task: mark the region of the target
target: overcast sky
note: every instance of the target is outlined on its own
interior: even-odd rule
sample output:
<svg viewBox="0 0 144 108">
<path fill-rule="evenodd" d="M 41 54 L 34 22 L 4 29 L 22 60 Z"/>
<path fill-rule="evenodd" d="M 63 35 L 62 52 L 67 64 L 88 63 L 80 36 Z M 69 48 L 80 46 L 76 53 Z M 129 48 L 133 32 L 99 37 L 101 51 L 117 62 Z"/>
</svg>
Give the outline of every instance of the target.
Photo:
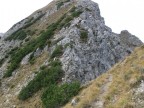
<svg viewBox="0 0 144 108">
<path fill-rule="evenodd" d="M 144 24 L 144 0 L 92 0 L 98 3 L 101 11 L 101 15 L 105 18 L 106 25 L 112 28 L 113 32 L 118 33 L 120 33 L 121 30 L 127 30 L 133 34 L 137 36 L 144 42 L 144 32 L 143 28 Z M 5 32 L 13 25 L 19 21 L 23 19 L 29 15 L 36 10 L 48 4 L 48 3 L 53 0 L 0 0 L 0 32 Z"/>
</svg>

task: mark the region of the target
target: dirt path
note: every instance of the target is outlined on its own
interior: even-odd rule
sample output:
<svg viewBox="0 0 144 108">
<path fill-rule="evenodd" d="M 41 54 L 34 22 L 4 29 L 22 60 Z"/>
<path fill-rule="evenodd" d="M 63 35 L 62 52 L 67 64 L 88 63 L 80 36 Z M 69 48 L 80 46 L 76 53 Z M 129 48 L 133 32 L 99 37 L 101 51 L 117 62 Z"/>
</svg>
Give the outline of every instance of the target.
<svg viewBox="0 0 144 108">
<path fill-rule="evenodd" d="M 112 79 L 113 79 L 111 73 L 107 79 L 106 83 L 101 87 L 101 90 L 99 96 L 97 101 L 96 99 L 95 103 L 94 101 L 91 107 L 92 108 L 104 108 L 104 98 L 110 85 L 111 85 Z"/>
</svg>

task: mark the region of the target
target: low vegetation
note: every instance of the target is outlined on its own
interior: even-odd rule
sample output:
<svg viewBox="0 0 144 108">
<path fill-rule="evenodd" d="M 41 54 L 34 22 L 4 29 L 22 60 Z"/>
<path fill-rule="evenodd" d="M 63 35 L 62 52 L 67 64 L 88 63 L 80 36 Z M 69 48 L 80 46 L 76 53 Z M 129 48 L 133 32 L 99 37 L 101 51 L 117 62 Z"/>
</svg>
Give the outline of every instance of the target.
<svg viewBox="0 0 144 108">
<path fill-rule="evenodd" d="M 24 26 L 18 30 L 13 33 L 5 39 L 6 41 L 17 40 L 24 40 L 27 36 L 28 34 L 31 35 L 35 34 L 35 31 L 26 31 L 25 29 L 29 27 L 37 21 L 45 15 L 43 14 L 41 14 L 41 15 L 36 18 L 37 19 L 32 18 L 27 21 L 25 26 Z"/>
<path fill-rule="evenodd" d="M 69 0 L 59 0 L 57 4 L 57 9 L 61 8 L 64 4 L 64 3 L 69 2 L 71 1 Z"/>
<path fill-rule="evenodd" d="M 27 21 L 25 26 L 22 28 L 25 29 L 29 27 L 42 18 L 45 14 L 44 14 L 40 12 L 42 11 L 38 12 L 42 14 L 40 15 L 36 18 L 34 19 L 33 17 Z"/>
<path fill-rule="evenodd" d="M 44 92 L 41 98 L 42 98 L 42 102 L 43 102 L 45 108 L 59 108 L 59 107 L 64 105 L 65 104 L 69 101 L 70 101 L 70 100 L 73 96 L 77 95 L 80 89 L 80 83 L 76 82 L 72 82 L 74 83 L 67 84 L 67 83 L 60 86 L 54 85 L 49 86 Z"/>
<path fill-rule="evenodd" d="M 56 47 L 52 53 L 50 58 L 53 58 L 61 56 L 63 53 L 63 49 L 62 45 L 60 45 L 56 46 Z"/>
<path fill-rule="evenodd" d="M 73 6 L 70 11 L 70 12 L 73 18 L 74 17 L 78 17 L 83 11 L 79 9 L 74 6 Z"/>
<path fill-rule="evenodd" d="M 64 73 L 63 74 L 63 70 L 62 70 L 60 65 L 58 64 L 56 65 L 53 66 L 53 65 L 49 68 L 44 68 L 44 70 L 41 70 L 37 75 L 32 81 L 30 81 L 28 85 L 22 89 L 18 97 L 19 97 L 20 100 L 25 100 L 32 96 L 34 95 L 32 94 L 34 94 L 40 90 L 45 87 L 49 87 L 50 85 L 57 84 L 61 79 Z"/>
<path fill-rule="evenodd" d="M 34 54 L 34 52 L 32 52 L 31 56 L 30 54 L 29 60 L 30 64 L 34 64 L 35 59 Z"/>
<path fill-rule="evenodd" d="M 28 83 L 28 85 L 21 90 L 18 96 L 19 99 L 24 101 L 25 100 L 31 97 L 37 92 L 41 90 L 43 91 L 43 93 L 41 99 L 45 108 L 49 107 L 54 108 L 55 108 L 58 106 L 62 106 L 69 101 L 72 97 L 76 95 L 80 89 L 80 84 L 81 83 L 75 82 L 68 84 L 61 84 L 61 81 L 64 74 L 64 71 L 62 70 L 61 63 L 59 60 L 54 60 L 56 61 L 51 61 L 51 62 L 48 67 L 44 66 L 45 67 L 41 67 L 39 72 L 35 72 L 37 73 L 35 78 Z M 35 51 L 38 47 L 39 48 L 43 49 L 45 45 L 49 44 L 47 43 L 51 44 L 50 40 L 54 34 L 56 30 L 60 30 L 61 28 L 66 26 L 72 21 L 74 17 L 76 17 L 81 13 L 76 13 L 78 14 L 71 13 L 70 15 L 66 15 L 66 14 L 62 17 L 56 22 L 50 25 L 45 31 L 41 33 L 39 37 L 35 39 L 29 41 L 23 46 L 21 48 L 15 49 L 10 53 L 11 57 L 9 63 L 10 63 L 8 68 L 5 74 L 4 73 L 4 77 L 9 77 L 11 76 L 13 71 L 19 67 L 20 65 L 21 60 L 28 54 Z M 62 45 L 57 45 L 59 46 L 56 46 L 50 57 L 50 59 L 61 56 L 63 53 L 63 49 Z M 29 23 L 26 27 L 22 29 L 22 30 L 30 26 L 33 21 L 33 19 L 32 19 L 27 23 Z M 34 55 L 32 54 L 29 60 L 33 62 Z M 28 34 L 31 34 L 31 31 L 28 31 Z M 64 2 L 68 2 L 68 0 L 67 1 Z"/>
<path fill-rule="evenodd" d="M 14 48 L 13 48 L 6 54 L 11 55 L 15 53 L 15 51 L 16 51 L 20 48 L 16 47 Z"/>
<path fill-rule="evenodd" d="M 82 12 L 81 10 L 77 10 L 77 11 L 72 12 L 72 16 L 74 17 L 78 17 Z"/>
<path fill-rule="evenodd" d="M 82 12 L 81 10 L 78 10 L 75 6 L 69 11 L 70 15 L 66 15 L 65 17 L 60 24 L 59 23 L 58 29 L 61 29 L 63 27 L 69 27 L 71 23 L 70 22 L 75 18 L 79 16 Z"/>
<path fill-rule="evenodd" d="M 5 39 L 8 40 L 10 41 L 13 40 L 22 40 L 26 38 L 27 37 L 27 33 L 22 29 L 19 30 L 15 32 L 10 36 Z"/>
<path fill-rule="evenodd" d="M 56 61 L 52 61 L 50 64 L 50 66 L 54 67 L 57 66 L 61 66 L 61 62 L 59 60 L 55 60 Z"/>
<path fill-rule="evenodd" d="M 67 83 L 65 84 L 59 85 L 64 74 L 64 72 L 61 68 L 61 62 L 59 60 L 55 60 L 50 63 L 50 67 L 41 67 L 41 70 L 33 80 L 29 82 L 27 86 L 22 89 L 18 97 L 21 100 L 25 100 L 31 97 L 37 92 L 40 90 L 44 89 L 43 93 L 42 94 L 41 99 L 45 108 L 55 108 L 61 106 L 62 106 L 66 103 L 74 96 L 79 92 L 80 88 L 80 83 L 76 82 L 75 82 L 68 84 Z"/>
<path fill-rule="evenodd" d="M 71 23 L 69 22 L 73 20 L 73 17 L 69 16 L 66 16 L 66 18 L 59 24 L 58 28 L 59 30 L 63 27 L 68 27 L 66 26 Z"/>
<path fill-rule="evenodd" d="M 45 48 L 43 47 L 47 44 L 47 40 L 48 40 L 54 35 L 54 31 L 58 28 L 57 27 L 63 18 L 62 16 L 62 18 L 55 23 L 54 23 L 48 27 L 49 28 L 38 37 L 39 38 L 34 39 L 26 44 L 26 45 L 15 51 L 11 56 L 10 64 L 8 68 L 8 69 L 4 75 L 4 77 L 9 77 L 11 76 L 13 71 L 19 67 L 20 63 L 23 58 L 24 57 L 31 52 L 35 51 L 37 48 L 42 48 L 40 49 Z"/>
<path fill-rule="evenodd" d="M 13 52 L 13 54 L 11 56 L 10 63 L 8 69 L 4 75 L 4 77 L 9 77 L 11 76 L 13 71 L 19 67 L 21 61 L 25 56 L 31 52 L 32 52 L 38 48 L 39 48 L 43 49 L 44 47 L 47 43 L 49 39 L 51 39 L 55 32 L 55 30 L 60 29 L 64 26 L 68 24 L 69 24 L 70 21 L 74 19 L 73 18 L 79 15 L 80 14 L 82 13 L 77 12 L 79 13 L 74 16 L 72 16 L 72 15 L 76 10 L 74 11 L 73 9 L 73 12 L 71 14 L 71 16 L 64 14 L 58 21 L 54 23 L 49 26 L 48 27 L 46 31 L 42 32 L 40 36 L 39 37 L 28 42 L 26 45 L 19 49 Z M 58 49 L 57 47 L 56 51 L 54 51 L 51 57 L 52 58 L 53 58 L 60 55 L 62 53 L 62 49 L 60 48 Z M 85 34 L 83 33 L 81 34 L 84 34 L 84 39 L 86 38 Z M 33 21 L 32 19 L 31 21 L 33 22 Z M 34 20 L 34 22 L 35 21 L 37 20 Z M 32 62 L 33 64 L 33 59 Z M 40 18 L 39 16 L 38 18 Z M 17 32 L 16 33 L 17 35 Z"/>
<path fill-rule="evenodd" d="M 33 30 L 28 30 L 26 31 L 28 35 L 33 36 L 36 32 L 36 30 L 31 31 Z"/>
<path fill-rule="evenodd" d="M 80 33 L 80 39 L 84 42 L 86 42 L 88 38 L 88 32 L 83 30 L 81 30 Z"/>
</svg>

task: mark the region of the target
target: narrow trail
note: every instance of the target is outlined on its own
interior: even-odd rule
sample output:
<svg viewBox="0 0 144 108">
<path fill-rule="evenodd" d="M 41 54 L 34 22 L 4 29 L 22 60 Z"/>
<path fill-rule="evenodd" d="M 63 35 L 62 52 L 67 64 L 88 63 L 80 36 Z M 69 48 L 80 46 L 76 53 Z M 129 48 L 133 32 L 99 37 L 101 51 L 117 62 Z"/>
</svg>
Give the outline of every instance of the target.
<svg viewBox="0 0 144 108">
<path fill-rule="evenodd" d="M 113 79 L 111 73 L 107 79 L 106 83 L 101 87 L 100 93 L 98 99 L 92 103 L 91 108 L 104 108 L 104 97 L 106 96 L 107 92 L 108 89 L 111 84 L 112 80 Z"/>
</svg>

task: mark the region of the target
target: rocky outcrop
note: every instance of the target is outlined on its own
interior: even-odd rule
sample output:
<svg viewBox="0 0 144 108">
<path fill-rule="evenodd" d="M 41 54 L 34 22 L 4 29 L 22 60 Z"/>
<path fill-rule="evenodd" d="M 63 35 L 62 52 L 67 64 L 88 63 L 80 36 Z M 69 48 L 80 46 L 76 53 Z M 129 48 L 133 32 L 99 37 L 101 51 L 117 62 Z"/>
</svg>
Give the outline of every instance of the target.
<svg viewBox="0 0 144 108">
<path fill-rule="evenodd" d="M 4 108 L 6 106 L 10 107 L 13 105 L 25 105 L 25 104 L 20 101 L 18 101 L 17 96 L 20 90 L 28 84 L 37 74 L 43 66 L 49 66 L 50 62 L 55 60 L 60 59 L 63 69 L 65 73 L 62 79 L 63 82 L 69 82 L 77 80 L 84 84 L 96 78 L 100 75 L 108 70 L 115 64 L 122 60 L 128 55 L 133 52 L 134 48 L 143 44 L 139 39 L 125 30 L 119 34 L 113 33 L 111 29 L 105 25 L 104 18 L 100 14 L 100 10 L 97 3 L 90 0 L 55 0 L 47 6 L 35 12 L 31 15 L 25 19 L 14 25 L 4 36 L 4 38 L 0 39 L 0 60 L 4 58 L 6 60 L 2 64 L 0 68 L 0 77 L 2 84 L 0 88 L 1 94 L 0 103 L 0 107 Z M 12 77 L 8 78 L 1 78 L 6 71 L 10 62 L 11 54 L 16 51 L 25 47 L 33 50 L 28 51 L 25 50 L 21 52 L 28 52 L 22 56 L 19 63 L 20 66 L 17 67 L 12 74 Z M 64 14 L 65 16 L 56 28 L 51 34 L 53 34 L 49 40 L 43 41 L 45 46 L 40 47 L 38 44 L 42 44 L 36 39 L 41 39 L 38 37 L 44 35 L 40 35 L 49 28 L 52 23 L 56 23 Z M 23 29 L 27 34 L 25 39 L 21 40 L 16 39 L 8 40 L 4 39 L 10 36 L 15 36 L 11 34 Z M 56 50 L 54 49 L 59 45 L 63 46 L 60 48 L 62 55 L 52 58 L 51 59 L 51 54 Z M 57 3 L 63 1 L 64 1 L 58 9 Z M 32 64 L 29 63 L 31 58 L 36 63 Z M 74 105 L 78 102 L 75 98 L 72 103 Z M 29 107 L 29 103 L 33 104 L 34 101 L 27 101 Z M 31 42 L 37 42 L 32 47 L 29 45 L 34 44 Z M 30 35 L 28 32 L 36 32 Z M 74 13 L 70 12 L 73 8 Z M 33 107 L 30 106 L 32 108 L 36 106 L 34 103 Z M 6 100 L 9 104 L 5 103 Z M 68 21 L 64 20 L 67 19 Z M 14 100 L 13 95 L 15 98 Z M 74 14 L 74 16 L 71 15 Z"/>
<path fill-rule="evenodd" d="M 78 80 L 82 82 L 80 83 L 84 83 L 96 78 L 98 76 L 110 69 L 114 64 L 121 60 L 127 55 L 131 53 L 135 47 L 141 45 L 142 43 L 140 40 L 126 31 L 122 31 L 121 34 L 117 34 L 113 33 L 111 29 L 105 25 L 104 20 L 100 15 L 100 11 L 98 5 L 90 0 L 79 0 L 76 6 L 76 8 L 83 11 L 83 12 L 79 17 L 74 19 L 71 23 L 71 26 L 68 28 L 63 28 L 58 35 L 54 36 L 60 38 L 61 36 L 65 37 L 57 44 L 60 44 L 64 46 L 68 44 L 70 45 L 65 49 L 64 53 L 61 58 L 61 61 L 63 65 L 63 69 L 65 72 L 65 80 L 66 82 L 70 82 L 73 80 Z M 83 42 L 81 38 L 81 34 L 82 30 L 87 32 L 87 37 L 86 42 Z"/>
<path fill-rule="evenodd" d="M 27 18 L 19 22 L 12 27 L 6 32 L 4 36 L 5 38 L 9 36 L 13 33 L 15 32 L 24 26 L 28 20 Z"/>
<path fill-rule="evenodd" d="M 121 60 L 127 55 L 131 53 L 135 47 L 139 46 L 143 43 L 133 35 L 131 35 L 127 30 L 123 31 L 119 34 L 117 34 L 113 33 L 111 29 L 105 25 L 104 18 L 100 16 L 100 11 L 97 3 L 94 2 L 90 0 L 71 0 L 68 2 L 64 3 L 61 7 L 61 8 L 65 8 L 68 4 L 74 3 L 75 5 L 76 10 L 80 10 L 82 13 L 77 17 L 72 20 L 70 26 L 68 27 L 64 27 L 54 36 L 54 40 L 52 41 L 60 40 L 55 44 L 60 45 L 64 46 L 64 52 L 60 59 L 62 63 L 63 69 L 65 72 L 65 78 L 64 78 L 66 82 L 70 82 L 73 80 L 78 80 L 82 83 L 84 83 L 93 79 L 110 69 L 114 64 Z M 26 26 L 29 21 L 32 21 L 40 17 L 44 22 L 47 16 L 48 17 L 54 13 L 58 11 L 56 4 L 55 6 L 50 7 L 47 11 L 45 7 L 44 10 L 40 10 L 34 13 L 29 17 L 21 21 L 13 26 L 5 35 L 6 37 L 13 33 L 14 32 Z M 7 52 L 7 50 L 20 46 L 20 41 L 14 40 L 13 40 L 9 42 L 5 41 L 2 41 L 0 46 L 1 50 L 0 54 L 2 59 Z M 27 64 L 30 55 L 29 54 L 22 60 L 21 64 Z M 38 56 L 43 52 L 40 50 L 38 48 L 34 54 L 34 56 Z M 52 52 L 52 50 L 55 46 L 55 45 L 48 48 L 47 48 L 49 52 Z M 85 37 L 81 36 L 85 34 Z M 56 2 L 57 4 L 57 1 L 53 1 Z"/>
</svg>

